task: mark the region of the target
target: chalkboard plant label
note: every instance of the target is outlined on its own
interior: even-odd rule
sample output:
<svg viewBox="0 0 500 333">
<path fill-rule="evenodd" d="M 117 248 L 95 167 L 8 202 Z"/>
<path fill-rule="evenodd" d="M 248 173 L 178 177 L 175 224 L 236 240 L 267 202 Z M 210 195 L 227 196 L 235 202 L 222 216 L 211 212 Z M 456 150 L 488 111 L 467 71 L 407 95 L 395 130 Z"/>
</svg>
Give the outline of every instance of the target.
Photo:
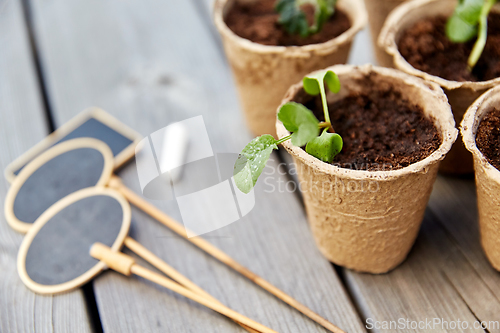
<svg viewBox="0 0 500 333">
<path fill-rule="evenodd" d="M 467 149 L 472 153 L 474 162 L 480 231 L 482 247 L 489 261 L 496 270 L 500 271 L 500 230 L 497 225 L 500 218 L 500 85 L 485 93 L 472 104 L 465 115 L 461 125 L 462 138 Z"/>
<path fill-rule="evenodd" d="M 402 4 L 391 13 L 384 25 L 379 38 L 379 44 L 393 59 L 395 67 L 403 71 L 440 85 L 448 96 L 455 118 L 459 123 L 467 109 L 480 95 L 490 88 L 500 83 L 500 10 L 494 5 L 498 0 L 417 0 Z M 457 142 L 441 165 L 441 171 L 448 174 L 467 174 L 473 172 L 472 157 L 461 142 Z"/>
<path fill-rule="evenodd" d="M 276 138 L 275 125 L 276 110 L 289 86 L 301 79 L 308 73 L 335 64 L 346 63 L 354 36 L 366 25 L 367 17 L 362 0 L 217 0 L 214 9 L 214 20 L 223 42 L 225 52 L 231 66 L 248 126 L 255 135 L 271 134 Z"/>
<path fill-rule="evenodd" d="M 294 134 L 287 123 L 278 117 L 276 124 L 278 140 L 294 159 L 311 229 L 317 245 L 325 257 L 336 264 L 359 271 L 373 273 L 384 273 L 399 265 L 405 258 L 413 244 L 419 229 L 440 162 L 450 149 L 458 134 L 450 107 L 443 92 L 438 86 L 395 70 L 380 67 L 337 65 L 326 69 L 337 74 L 342 87 L 337 93 L 327 95 L 327 102 L 331 125 L 343 137 L 343 148 L 331 163 L 320 158 L 327 150 L 323 150 L 316 156 L 311 154 L 317 147 L 308 151 L 307 146 L 318 140 L 322 142 L 321 135 L 309 141 L 305 149 L 288 139 Z M 322 98 L 311 95 L 305 80 L 292 86 L 287 93 L 280 110 L 291 102 L 300 103 L 310 109 L 321 123 L 329 118 L 323 118 Z M 437 135 L 438 144 L 429 150 L 424 149 L 427 142 L 419 142 L 421 137 L 432 145 Z M 376 165 L 379 158 L 394 161 L 397 165 Z M 401 152 L 399 147 L 410 140 L 409 149 Z M 363 96 L 382 96 L 366 102 Z M 347 163 L 351 158 L 356 162 L 352 166 Z M 429 132 L 423 131 L 420 127 L 430 128 Z M 392 99 L 384 99 L 388 93 Z M 382 139 L 376 138 L 385 132 Z M 376 148 L 381 144 L 387 148 Z M 349 117 L 355 113 L 356 119 Z M 391 122 L 398 124 L 392 128 Z M 378 155 L 370 155 L 375 150 Z"/>
</svg>

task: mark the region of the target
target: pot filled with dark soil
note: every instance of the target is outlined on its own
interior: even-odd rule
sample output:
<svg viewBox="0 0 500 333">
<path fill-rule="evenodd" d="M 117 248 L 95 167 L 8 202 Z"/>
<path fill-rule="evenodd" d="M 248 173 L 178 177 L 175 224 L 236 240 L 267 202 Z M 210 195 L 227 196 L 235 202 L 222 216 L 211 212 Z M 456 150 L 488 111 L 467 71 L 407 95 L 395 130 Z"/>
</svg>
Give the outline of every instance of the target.
<svg viewBox="0 0 500 333">
<path fill-rule="evenodd" d="M 221 35 L 227 57 L 231 66 L 248 126 L 254 134 L 261 135 L 266 133 L 275 135 L 275 122 L 276 110 L 287 89 L 309 72 L 335 64 L 346 63 L 353 39 L 366 23 L 366 13 L 362 0 L 338 0 L 333 14 L 318 33 L 312 34 L 307 37 L 288 33 L 278 22 L 281 16 L 275 11 L 276 0 L 217 0 L 214 9 L 215 24 Z M 303 12 L 309 12 L 306 7 Z"/>
<path fill-rule="evenodd" d="M 477 195 L 481 241 L 483 249 L 494 268 L 500 271 L 500 147 L 500 85 L 484 94 L 471 106 L 465 115 L 461 125 L 461 131 L 465 147 L 473 154 Z"/>
<path fill-rule="evenodd" d="M 372 38 L 376 59 L 379 65 L 386 67 L 393 67 L 393 58 L 386 53 L 383 49 L 378 46 L 377 42 L 380 32 L 385 21 L 388 15 L 393 9 L 406 0 L 364 0 L 367 11 L 369 14 L 368 19 L 370 27 L 370 31 Z"/>
<path fill-rule="evenodd" d="M 457 4 L 457 0 L 413 0 L 398 6 L 388 17 L 380 35 L 379 44 L 394 60 L 395 67 L 405 72 L 422 78 L 440 85 L 447 95 L 457 123 L 461 121 L 466 110 L 483 92 L 500 83 L 500 13 L 496 7 L 492 9 L 487 19 L 488 24 L 486 45 L 478 61 L 471 70 L 468 62 L 476 41 L 475 36 L 471 41 L 460 43 L 451 41 L 447 35 L 446 25 L 449 18 L 453 13 Z M 441 165 L 441 171 L 450 174 L 467 174 L 473 171 L 472 157 L 459 139 Z"/>
<path fill-rule="evenodd" d="M 287 141 L 282 144 L 294 158 L 310 225 L 318 247 L 327 259 L 336 264 L 362 272 L 383 273 L 393 269 L 405 259 L 417 236 L 438 169 L 439 163 L 446 155 L 456 138 L 457 132 L 451 110 L 445 95 L 440 87 L 396 70 L 381 67 L 337 65 L 330 68 L 340 79 L 341 89 L 338 94 L 329 94 L 327 98 L 332 127 L 343 139 L 343 148 L 331 163 L 323 162 Z M 324 121 L 320 98 L 304 93 L 302 82 L 291 87 L 282 103 L 291 101 L 302 103 L 313 112 L 320 121 Z M 278 138 L 286 137 L 289 133 L 281 122 L 276 122 Z"/>
</svg>

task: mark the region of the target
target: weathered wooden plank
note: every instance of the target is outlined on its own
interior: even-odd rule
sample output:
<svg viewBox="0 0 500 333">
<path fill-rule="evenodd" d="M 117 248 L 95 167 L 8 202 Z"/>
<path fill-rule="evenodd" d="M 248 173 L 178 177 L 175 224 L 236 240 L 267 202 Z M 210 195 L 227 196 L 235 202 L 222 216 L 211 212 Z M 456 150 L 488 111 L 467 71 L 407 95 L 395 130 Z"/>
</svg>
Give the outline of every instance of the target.
<svg viewBox="0 0 500 333">
<path fill-rule="evenodd" d="M 500 313 L 500 292 L 498 288 L 500 281 L 500 274 L 489 263 L 481 247 L 479 236 L 476 193 L 473 179 L 452 179 L 445 177 L 439 177 L 436 182 L 429 206 L 432 211 L 455 244 L 462 256 L 466 258 L 469 264 L 467 274 L 455 274 L 450 279 L 473 312 L 481 320 L 491 320 Z"/>
<path fill-rule="evenodd" d="M 229 71 L 213 38 L 192 2 L 148 0 L 140 3 L 129 1 L 71 1 L 34 2 L 35 20 L 44 67 L 48 76 L 49 90 L 57 124 L 61 124 L 89 105 L 99 105 L 145 136 L 173 121 L 203 114 L 214 152 L 238 152 L 250 137 L 242 121 Z M 330 265 L 318 252 L 308 231 L 303 211 L 294 194 L 269 192 L 262 182 L 257 191 L 257 207 L 244 219 L 208 235 L 208 239 L 248 267 L 348 332 L 364 332 L 363 327 L 338 277 Z M 170 232 L 138 211 L 134 209 L 132 235 L 138 240 L 191 279 L 230 307 L 280 332 L 324 332 L 320 327 Z M 95 293 L 104 330 L 108 332 L 140 331 L 163 332 L 232 332 L 242 329 L 226 319 L 165 290 L 136 279 L 128 279 L 111 272 L 102 275 L 95 282 Z M 131 165 L 120 172 L 128 186 L 139 192 L 135 167 Z M 159 206 L 175 218 L 180 218 L 177 204 L 156 202 Z M 280 175 L 269 178 L 270 184 L 288 180 Z"/>
<path fill-rule="evenodd" d="M 16 0 L 0 1 L 0 152 L 0 169 L 3 170 L 11 161 L 34 145 L 46 135 L 48 128 L 45 124 L 43 109 L 31 56 L 27 33 L 23 18 L 21 1 Z M 9 228 L 2 213 L 0 219 L 0 332 L 91 332 L 85 301 L 81 290 L 59 296 L 38 296 L 26 288 L 18 277 L 16 264 L 17 252 L 23 236 Z M 3 202 L 9 185 L 2 175 L 0 179 L 0 201 Z"/>
</svg>

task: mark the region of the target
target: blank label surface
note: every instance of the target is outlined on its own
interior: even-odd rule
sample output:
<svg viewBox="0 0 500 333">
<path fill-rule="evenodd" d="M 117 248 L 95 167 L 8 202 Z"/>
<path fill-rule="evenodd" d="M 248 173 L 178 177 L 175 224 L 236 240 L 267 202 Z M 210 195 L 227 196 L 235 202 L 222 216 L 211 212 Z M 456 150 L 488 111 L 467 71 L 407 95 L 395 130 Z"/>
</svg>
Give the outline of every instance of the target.
<svg viewBox="0 0 500 333">
<path fill-rule="evenodd" d="M 103 195 L 98 195 L 82 199 L 66 207 L 50 219 L 39 231 L 33 240 L 28 250 L 25 263 L 28 276 L 35 282 L 44 285 L 56 285 L 70 281 L 82 275 L 96 265 L 98 261 L 90 256 L 89 249 L 97 241 L 111 247 L 119 235 L 123 220 L 123 212 L 122 207 L 116 199 Z"/>
<path fill-rule="evenodd" d="M 104 167 L 104 158 L 100 151 L 89 148 L 81 148 L 66 152 L 54 158 L 43 165 L 32 174 L 21 187 L 14 201 L 14 215 L 21 221 L 27 223 L 34 223 L 39 216 L 53 204 L 68 195 L 78 190 L 96 185 L 102 174 Z"/>
</svg>

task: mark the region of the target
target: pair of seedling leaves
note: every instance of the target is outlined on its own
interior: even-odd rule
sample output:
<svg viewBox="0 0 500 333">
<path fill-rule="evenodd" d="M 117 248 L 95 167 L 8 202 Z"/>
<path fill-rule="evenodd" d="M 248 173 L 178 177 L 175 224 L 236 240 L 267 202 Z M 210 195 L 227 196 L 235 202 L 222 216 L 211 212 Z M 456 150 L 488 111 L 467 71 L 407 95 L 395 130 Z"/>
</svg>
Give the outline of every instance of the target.
<svg viewBox="0 0 500 333">
<path fill-rule="evenodd" d="M 274 9 L 280 14 L 278 23 L 282 25 L 289 34 L 297 34 L 303 37 L 306 37 L 312 34 L 319 32 L 324 24 L 333 14 L 337 0 L 278 0 Z M 301 7 L 306 5 L 310 5 L 314 7 L 315 11 L 315 18 L 314 22 L 310 27 L 306 15 Z"/>
<path fill-rule="evenodd" d="M 447 36 L 452 42 L 459 43 L 465 43 L 477 36 L 477 40 L 469 57 L 468 62 L 469 69 L 472 69 L 477 63 L 485 47 L 487 39 L 487 21 L 488 15 L 495 3 L 500 0 L 460 0 L 453 14 L 448 21 L 446 27 L 446 32 Z"/>
<path fill-rule="evenodd" d="M 325 84 L 331 92 L 336 93 L 340 92 L 340 82 L 338 77 L 333 71 L 322 71 L 303 78 L 303 88 L 309 95 L 321 95 L 325 122 L 320 122 L 311 111 L 301 104 L 293 102 L 288 102 L 281 107 L 278 113 L 278 118 L 287 130 L 293 134 L 276 141 L 272 135 L 265 134 L 254 139 L 243 149 L 234 166 L 234 179 L 237 186 L 243 193 L 249 193 L 255 185 L 267 162 L 273 150 L 278 149 L 278 145 L 288 140 L 295 146 L 301 147 L 306 146 L 306 152 L 324 162 L 332 163 L 335 156 L 341 151 L 343 144 L 341 136 L 330 132 L 332 130 L 326 97 Z"/>
</svg>

